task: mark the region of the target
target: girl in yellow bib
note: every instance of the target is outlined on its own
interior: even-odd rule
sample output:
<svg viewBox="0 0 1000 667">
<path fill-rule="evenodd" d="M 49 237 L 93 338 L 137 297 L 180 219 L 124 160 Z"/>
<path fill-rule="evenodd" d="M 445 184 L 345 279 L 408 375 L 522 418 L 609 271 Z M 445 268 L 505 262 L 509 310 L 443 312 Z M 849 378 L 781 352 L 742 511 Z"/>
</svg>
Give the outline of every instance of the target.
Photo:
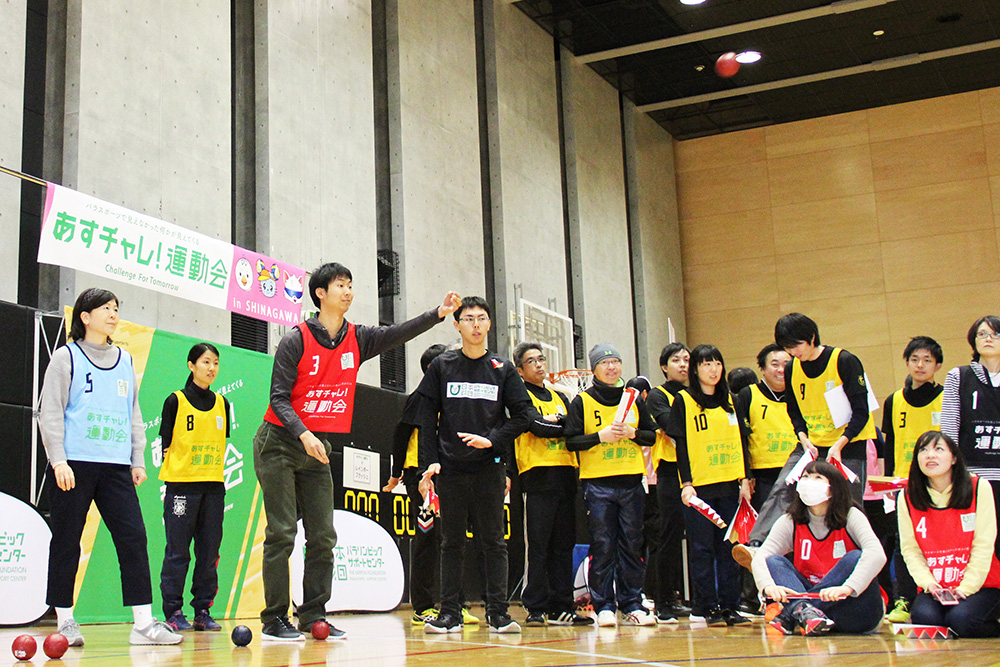
<svg viewBox="0 0 1000 667">
<path fill-rule="evenodd" d="M 218 589 L 217 565 L 222 537 L 225 500 L 224 464 L 230 420 L 229 402 L 209 388 L 217 376 L 219 365 L 219 350 L 210 343 L 199 343 L 189 350 L 187 365 L 191 373 L 183 390 L 174 392 L 166 398 L 162 411 L 160 432 L 163 460 L 159 476 L 166 486 L 164 501 L 164 521 L 166 544 L 160 584 L 164 613 L 168 623 L 175 631 L 194 630 L 218 631 L 222 628 L 208 613 Z M 192 539 L 194 543 L 195 564 L 192 582 L 192 606 L 195 613 L 192 626 L 183 613 L 183 587 L 187 576 Z"/>
<path fill-rule="evenodd" d="M 724 539 L 724 531 L 690 506 L 695 496 L 709 503 L 727 522 L 735 515 L 741 498 L 750 499 L 749 466 L 746 425 L 740 423 L 731 402 L 723 357 L 717 348 L 711 345 L 698 345 L 691 353 L 691 367 L 696 370 L 689 387 L 678 393 L 669 416 L 665 431 L 675 442 L 682 489 L 681 493 L 690 548 L 691 580 L 694 586 L 694 602 L 691 621 L 704 620 L 709 626 L 748 625 L 751 621 L 737 612 L 740 599 L 740 571 L 732 556 L 732 543 Z"/>
</svg>

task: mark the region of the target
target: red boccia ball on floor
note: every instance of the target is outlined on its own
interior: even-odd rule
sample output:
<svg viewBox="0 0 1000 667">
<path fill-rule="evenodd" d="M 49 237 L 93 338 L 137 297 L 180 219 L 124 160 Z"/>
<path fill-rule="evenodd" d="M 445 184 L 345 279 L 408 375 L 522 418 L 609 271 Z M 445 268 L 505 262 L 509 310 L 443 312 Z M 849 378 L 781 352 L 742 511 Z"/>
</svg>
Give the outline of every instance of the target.
<svg viewBox="0 0 1000 667">
<path fill-rule="evenodd" d="M 37 644 L 35 638 L 30 635 L 19 635 L 13 641 L 11 648 L 14 657 L 20 660 L 29 660 L 35 655 L 37 648 Z"/>
<path fill-rule="evenodd" d="M 61 658 L 66 652 L 69 646 L 68 639 L 60 633 L 54 633 L 47 636 L 43 643 L 43 651 L 48 658 L 56 659 Z"/>
<path fill-rule="evenodd" d="M 327 622 L 323 621 L 316 621 L 311 628 L 311 633 L 314 639 L 319 640 L 326 640 L 329 636 L 330 632 L 330 628 Z"/>
<path fill-rule="evenodd" d="M 736 59 L 736 54 L 732 52 L 728 52 L 721 55 L 717 60 L 714 67 L 715 71 L 720 77 L 727 78 L 734 76 L 738 71 L 740 67 L 740 63 Z"/>
</svg>

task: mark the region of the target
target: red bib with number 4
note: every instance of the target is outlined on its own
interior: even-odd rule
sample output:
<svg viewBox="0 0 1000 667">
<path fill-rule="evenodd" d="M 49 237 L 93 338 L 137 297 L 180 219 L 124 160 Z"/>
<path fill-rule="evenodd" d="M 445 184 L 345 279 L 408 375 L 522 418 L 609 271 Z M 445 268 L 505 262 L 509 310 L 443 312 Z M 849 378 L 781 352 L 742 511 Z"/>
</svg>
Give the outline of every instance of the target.
<svg viewBox="0 0 1000 667">
<path fill-rule="evenodd" d="M 832 531 L 823 540 L 815 537 L 807 524 L 796 524 L 794 536 L 794 567 L 813 584 L 818 583 L 836 564 L 845 554 L 858 548 L 844 528 Z"/>
<path fill-rule="evenodd" d="M 915 509 L 907 495 L 906 500 L 916 540 L 936 581 L 944 588 L 952 589 L 961 584 L 968 563 L 975 531 L 979 478 L 972 476 L 974 492 L 971 506 L 967 509 L 933 508 L 923 511 Z M 1000 588 L 1000 563 L 994 553 L 984 587 Z"/>
<path fill-rule="evenodd" d="M 354 324 L 349 323 L 345 338 L 337 347 L 330 349 L 319 344 L 304 322 L 297 325 L 302 334 L 304 349 L 297 367 L 298 374 L 291 392 L 291 405 L 309 431 L 323 433 L 347 433 L 351 430 L 357 373 L 360 362 L 360 355 Z M 264 417 L 265 421 L 281 426 L 281 422 L 269 406 Z"/>
</svg>

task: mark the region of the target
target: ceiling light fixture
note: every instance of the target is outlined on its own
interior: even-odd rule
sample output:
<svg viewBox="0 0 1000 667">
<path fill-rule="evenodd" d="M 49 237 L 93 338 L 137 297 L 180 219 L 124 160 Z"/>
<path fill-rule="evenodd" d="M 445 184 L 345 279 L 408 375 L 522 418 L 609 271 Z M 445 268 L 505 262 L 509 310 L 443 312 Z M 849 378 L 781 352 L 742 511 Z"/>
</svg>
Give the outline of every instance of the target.
<svg viewBox="0 0 1000 667">
<path fill-rule="evenodd" d="M 699 72 L 703 71 L 705 68 L 705 66 L 703 65 L 697 65 L 696 67 L 695 65 L 695 70 Z"/>
<path fill-rule="evenodd" d="M 885 31 L 880 29 L 878 30 L 873 31 L 873 36 L 879 37 L 884 35 Z"/>
<path fill-rule="evenodd" d="M 742 64 L 748 64 L 758 62 L 762 56 L 760 52 L 751 50 L 747 50 L 735 56 L 736 61 Z"/>
<path fill-rule="evenodd" d="M 680 0 L 681 4 L 688 5 L 698 5 L 703 3 L 707 0 Z"/>
</svg>

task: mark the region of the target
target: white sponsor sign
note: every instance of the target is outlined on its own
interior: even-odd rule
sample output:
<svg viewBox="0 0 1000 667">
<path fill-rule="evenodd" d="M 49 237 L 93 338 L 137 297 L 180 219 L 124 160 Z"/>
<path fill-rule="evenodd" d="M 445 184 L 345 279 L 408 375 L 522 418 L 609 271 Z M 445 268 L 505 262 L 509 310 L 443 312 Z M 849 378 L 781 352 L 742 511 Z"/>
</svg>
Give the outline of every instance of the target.
<svg viewBox="0 0 1000 667">
<path fill-rule="evenodd" d="M 379 524 L 364 516 L 343 510 L 334 510 L 334 521 L 338 535 L 337 545 L 334 549 L 334 567 L 331 598 L 326 607 L 327 612 L 350 610 L 367 611 L 388 611 L 394 609 L 402 599 L 404 574 L 401 556 L 392 536 Z M 293 600 L 298 604 L 302 599 L 302 583 L 304 568 L 305 537 L 302 522 L 299 521 L 295 545 L 290 561 L 290 572 Z"/>
<path fill-rule="evenodd" d="M 448 382 L 446 390 L 446 398 L 455 398 L 478 399 L 496 401 L 498 397 L 499 387 L 491 384 L 460 382 Z"/>
<path fill-rule="evenodd" d="M 0 625 L 25 625 L 38 621 L 48 610 L 49 606 L 45 603 L 48 559 L 51 531 L 42 516 L 31 506 L 6 494 L 0 493 Z"/>
</svg>

